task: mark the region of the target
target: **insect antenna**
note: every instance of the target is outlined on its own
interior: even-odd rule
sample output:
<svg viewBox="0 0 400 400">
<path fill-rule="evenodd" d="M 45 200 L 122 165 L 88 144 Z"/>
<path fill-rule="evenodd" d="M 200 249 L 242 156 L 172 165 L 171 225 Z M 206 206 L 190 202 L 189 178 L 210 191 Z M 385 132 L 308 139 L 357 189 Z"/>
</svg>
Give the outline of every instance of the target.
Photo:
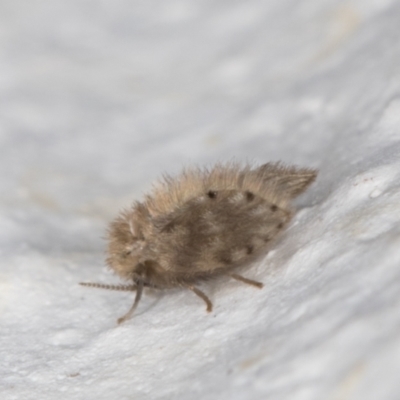
<svg viewBox="0 0 400 400">
<path fill-rule="evenodd" d="M 80 282 L 79 284 L 83 286 L 92 287 L 110 290 L 121 291 L 134 291 L 138 288 L 137 287 L 136 285 L 112 285 L 99 283 L 85 282 Z"/>
</svg>

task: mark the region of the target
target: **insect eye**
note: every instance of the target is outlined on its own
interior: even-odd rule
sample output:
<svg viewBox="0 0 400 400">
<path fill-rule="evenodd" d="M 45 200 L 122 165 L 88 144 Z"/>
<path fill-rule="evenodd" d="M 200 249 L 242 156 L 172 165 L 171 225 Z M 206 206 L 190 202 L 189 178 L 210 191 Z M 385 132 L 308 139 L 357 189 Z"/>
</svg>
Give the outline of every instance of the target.
<svg viewBox="0 0 400 400">
<path fill-rule="evenodd" d="M 123 258 L 127 258 L 130 254 L 131 256 L 132 250 L 130 250 L 128 251 L 121 252 L 123 253 L 121 254 Z"/>
</svg>

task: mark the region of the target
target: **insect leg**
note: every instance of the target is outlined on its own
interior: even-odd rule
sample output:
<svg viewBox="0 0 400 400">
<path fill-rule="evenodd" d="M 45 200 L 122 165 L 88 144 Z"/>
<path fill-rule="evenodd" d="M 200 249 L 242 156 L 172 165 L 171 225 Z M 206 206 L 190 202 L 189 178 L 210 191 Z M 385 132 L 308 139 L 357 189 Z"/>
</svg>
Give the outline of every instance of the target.
<svg viewBox="0 0 400 400">
<path fill-rule="evenodd" d="M 233 273 L 229 275 L 234 279 L 245 283 L 256 287 L 261 288 L 263 287 L 263 283 L 257 281 L 251 280 L 240 275 Z"/>
<path fill-rule="evenodd" d="M 190 285 L 184 285 L 184 286 L 192 291 L 198 296 L 206 303 L 207 307 L 207 312 L 211 312 L 213 307 L 212 303 L 205 293 L 204 293 L 200 290 L 194 286 Z"/>
<path fill-rule="evenodd" d="M 143 290 L 144 285 L 143 281 L 139 280 L 137 284 L 137 290 L 134 302 L 131 308 L 125 315 L 121 317 L 117 320 L 118 324 L 120 324 L 130 318 L 133 314 L 141 298 L 141 297 Z"/>
</svg>

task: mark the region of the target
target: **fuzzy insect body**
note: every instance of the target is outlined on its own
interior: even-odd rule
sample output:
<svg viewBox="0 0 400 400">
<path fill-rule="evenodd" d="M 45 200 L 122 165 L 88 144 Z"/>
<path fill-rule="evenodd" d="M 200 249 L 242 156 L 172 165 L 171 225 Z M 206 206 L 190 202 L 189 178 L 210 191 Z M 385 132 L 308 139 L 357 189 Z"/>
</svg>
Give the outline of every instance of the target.
<svg viewBox="0 0 400 400">
<path fill-rule="evenodd" d="M 206 302 L 208 311 L 212 310 L 212 303 L 205 294 L 196 287 L 199 282 L 222 275 L 228 275 L 233 278 L 262 288 L 262 283 L 253 281 L 235 273 L 236 268 L 246 265 L 268 250 L 290 220 L 294 212 L 290 202 L 314 181 L 317 173 L 311 169 L 284 166 L 278 163 L 268 163 L 256 168 L 234 164 L 218 165 L 211 169 L 189 169 L 184 171 L 180 177 L 173 179 L 167 175 L 142 202 L 136 202 L 131 209 L 123 212 L 110 226 L 108 236 L 109 242 L 107 264 L 121 277 L 131 282 L 131 286 L 111 287 L 111 289 L 137 290 L 135 301 L 131 309 L 119 322 L 129 318 L 138 304 L 144 287 L 160 289 L 183 287 L 190 289 Z M 109 288 L 106 284 L 85 284 L 83 285 Z"/>
</svg>

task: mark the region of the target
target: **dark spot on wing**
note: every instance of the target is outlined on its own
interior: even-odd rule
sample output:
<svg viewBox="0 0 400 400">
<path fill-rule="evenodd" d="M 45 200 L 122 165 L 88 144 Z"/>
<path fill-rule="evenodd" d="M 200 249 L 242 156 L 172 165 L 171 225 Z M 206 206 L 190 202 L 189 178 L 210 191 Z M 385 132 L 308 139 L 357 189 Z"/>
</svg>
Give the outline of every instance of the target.
<svg viewBox="0 0 400 400">
<path fill-rule="evenodd" d="M 245 192 L 247 201 L 251 201 L 254 200 L 255 195 L 251 192 L 249 191 L 247 191 Z"/>
<path fill-rule="evenodd" d="M 254 249 L 255 248 L 251 245 L 248 245 L 246 248 L 246 253 L 249 255 L 253 253 Z"/>
<path fill-rule="evenodd" d="M 207 194 L 210 199 L 215 199 L 217 196 L 217 192 L 215 191 L 210 190 Z"/>
</svg>

